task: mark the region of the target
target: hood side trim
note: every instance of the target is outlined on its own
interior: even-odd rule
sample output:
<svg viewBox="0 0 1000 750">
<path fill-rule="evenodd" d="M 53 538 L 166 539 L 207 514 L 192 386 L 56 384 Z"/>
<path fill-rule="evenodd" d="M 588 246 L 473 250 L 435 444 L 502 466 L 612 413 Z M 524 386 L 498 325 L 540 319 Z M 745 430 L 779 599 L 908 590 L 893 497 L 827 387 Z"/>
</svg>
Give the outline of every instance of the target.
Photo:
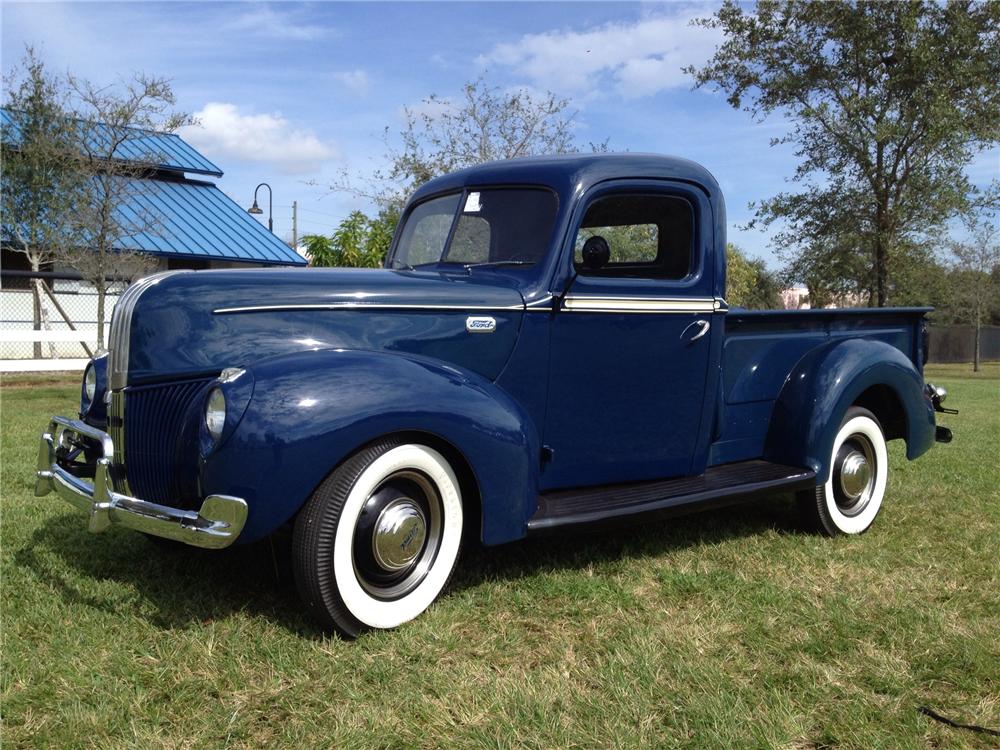
<svg viewBox="0 0 1000 750">
<path fill-rule="evenodd" d="M 391 310 L 395 309 L 414 310 L 492 311 L 521 311 L 525 309 L 524 305 L 496 306 L 484 306 L 457 304 L 452 305 L 440 304 L 375 303 L 353 302 L 340 302 L 325 304 L 298 304 L 249 306 L 220 308 L 214 309 L 212 313 L 216 315 L 258 312 L 275 312 L 317 310 Z"/>
</svg>

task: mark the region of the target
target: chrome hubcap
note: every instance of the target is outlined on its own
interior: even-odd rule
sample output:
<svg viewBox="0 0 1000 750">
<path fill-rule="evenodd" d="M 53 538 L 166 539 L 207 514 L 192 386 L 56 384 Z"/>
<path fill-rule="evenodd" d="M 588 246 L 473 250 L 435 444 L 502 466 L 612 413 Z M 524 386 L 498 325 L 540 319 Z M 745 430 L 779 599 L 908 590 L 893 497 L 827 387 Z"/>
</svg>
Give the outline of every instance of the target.
<svg viewBox="0 0 1000 750">
<path fill-rule="evenodd" d="M 871 467 L 865 455 L 859 451 L 852 451 L 844 460 L 841 468 L 840 477 L 841 489 L 846 496 L 852 499 L 856 499 L 861 496 L 871 480 Z"/>
<path fill-rule="evenodd" d="M 377 563 L 387 571 L 400 571 L 410 565 L 416 558 L 423 547 L 427 529 L 426 519 L 419 505 L 409 498 L 403 497 L 392 501 L 382 510 L 375 524 L 372 541 L 372 552 Z"/>
<path fill-rule="evenodd" d="M 874 449 L 868 438 L 861 434 L 854 434 L 843 443 L 837 453 L 834 468 L 833 487 L 835 499 L 838 508 L 844 515 L 855 516 L 862 512 L 872 497 L 877 469 Z"/>
<path fill-rule="evenodd" d="M 368 498 L 355 526 L 353 544 L 354 567 L 358 582 L 372 596 L 385 600 L 394 600 L 404 596 L 418 586 L 432 566 L 441 544 L 443 521 L 442 501 L 434 483 L 421 472 L 404 469 L 389 476 L 378 485 Z"/>
</svg>

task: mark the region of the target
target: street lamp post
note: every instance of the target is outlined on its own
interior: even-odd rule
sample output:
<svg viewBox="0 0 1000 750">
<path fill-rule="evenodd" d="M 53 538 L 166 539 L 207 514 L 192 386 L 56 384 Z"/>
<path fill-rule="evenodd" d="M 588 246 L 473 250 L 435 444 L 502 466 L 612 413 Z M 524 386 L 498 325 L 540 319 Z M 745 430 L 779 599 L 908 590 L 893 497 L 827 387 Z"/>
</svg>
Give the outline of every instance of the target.
<svg viewBox="0 0 1000 750">
<path fill-rule="evenodd" d="M 273 193 L 270 185 L 262 182 L 255 189 L 254 194 L 253 205 L 248 209 L 248 213 L 255 215 L 260 215 L 264 212 L 259 208 L 257 200 L 257 193 L 261 187 L 267 187 L 269 195 L 268 227 L 270 232 L 273 233 Z"/>
</svg>

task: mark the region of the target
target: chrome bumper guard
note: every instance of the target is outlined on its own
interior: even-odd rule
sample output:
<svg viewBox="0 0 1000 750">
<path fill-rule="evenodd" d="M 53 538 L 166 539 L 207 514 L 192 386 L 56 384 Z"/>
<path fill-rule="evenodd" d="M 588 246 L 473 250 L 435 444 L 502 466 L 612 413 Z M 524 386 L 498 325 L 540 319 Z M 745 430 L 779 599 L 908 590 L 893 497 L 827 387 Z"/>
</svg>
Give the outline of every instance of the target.
<svg viewBox="0 0 1000 750">
<path fill-rule="evenodd" d="M 223 495 L 210 495 L 203 502 L 199 512 L 187 511 L 146 501 L 112 491 L 109 472 L 114 454 L 114 443 L 107 433 L 80 421 L 61 417 L 53 417 L 46 432 L 41 436 L 36 477 L 35 495 L 41 497 L 53 492 L 89 515 L 89 530 L 96 533 L 117 525 L 202 548 L 219 549 L 231 545 L 242 531 L 249 511 L 244 499 Z M 96 463 L 93 482 L 78 477 L 57 463 L 57 449 L 66 442 L 66 432 L 88 438 L 101 446 L 101 454 Z"/>
</svg>

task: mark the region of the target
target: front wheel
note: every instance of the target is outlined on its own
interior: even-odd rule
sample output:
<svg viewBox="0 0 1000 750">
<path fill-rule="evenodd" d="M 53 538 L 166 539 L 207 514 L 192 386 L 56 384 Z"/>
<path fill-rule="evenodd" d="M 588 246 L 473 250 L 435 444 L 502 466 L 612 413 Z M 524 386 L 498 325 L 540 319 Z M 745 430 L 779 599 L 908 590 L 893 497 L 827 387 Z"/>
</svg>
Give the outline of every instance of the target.
<svg viewBox="0 0 1000 750">
<path fill-rule="evenodd" d="M 879 422 L 871 412 L 859 407 L 850 407 L 834 440 L 830 461 L 831 471 L 827 481 L 815 489 L 800 493 L 798 499 L 800 510 L 807 525 L 829 536 L 844 534 L 860 534 L 871 526 L 881 507 L 886 487 L 888 471 L 888 459 L 885 439 Z"/>
<path fill-rule="evenodd" d="M 352 638 L 366 629 L 389 629 L 418 617 L 437 597 L 452 574 L 462 540 L 463 518 L 460 485 L 445 457 L 427 446 L 384 440 L 363 449 L 343 463 L 322 482 L 297 517 L 292 541 L 296 584 L 303 601 L 324 625 Z"/>
</svg>

